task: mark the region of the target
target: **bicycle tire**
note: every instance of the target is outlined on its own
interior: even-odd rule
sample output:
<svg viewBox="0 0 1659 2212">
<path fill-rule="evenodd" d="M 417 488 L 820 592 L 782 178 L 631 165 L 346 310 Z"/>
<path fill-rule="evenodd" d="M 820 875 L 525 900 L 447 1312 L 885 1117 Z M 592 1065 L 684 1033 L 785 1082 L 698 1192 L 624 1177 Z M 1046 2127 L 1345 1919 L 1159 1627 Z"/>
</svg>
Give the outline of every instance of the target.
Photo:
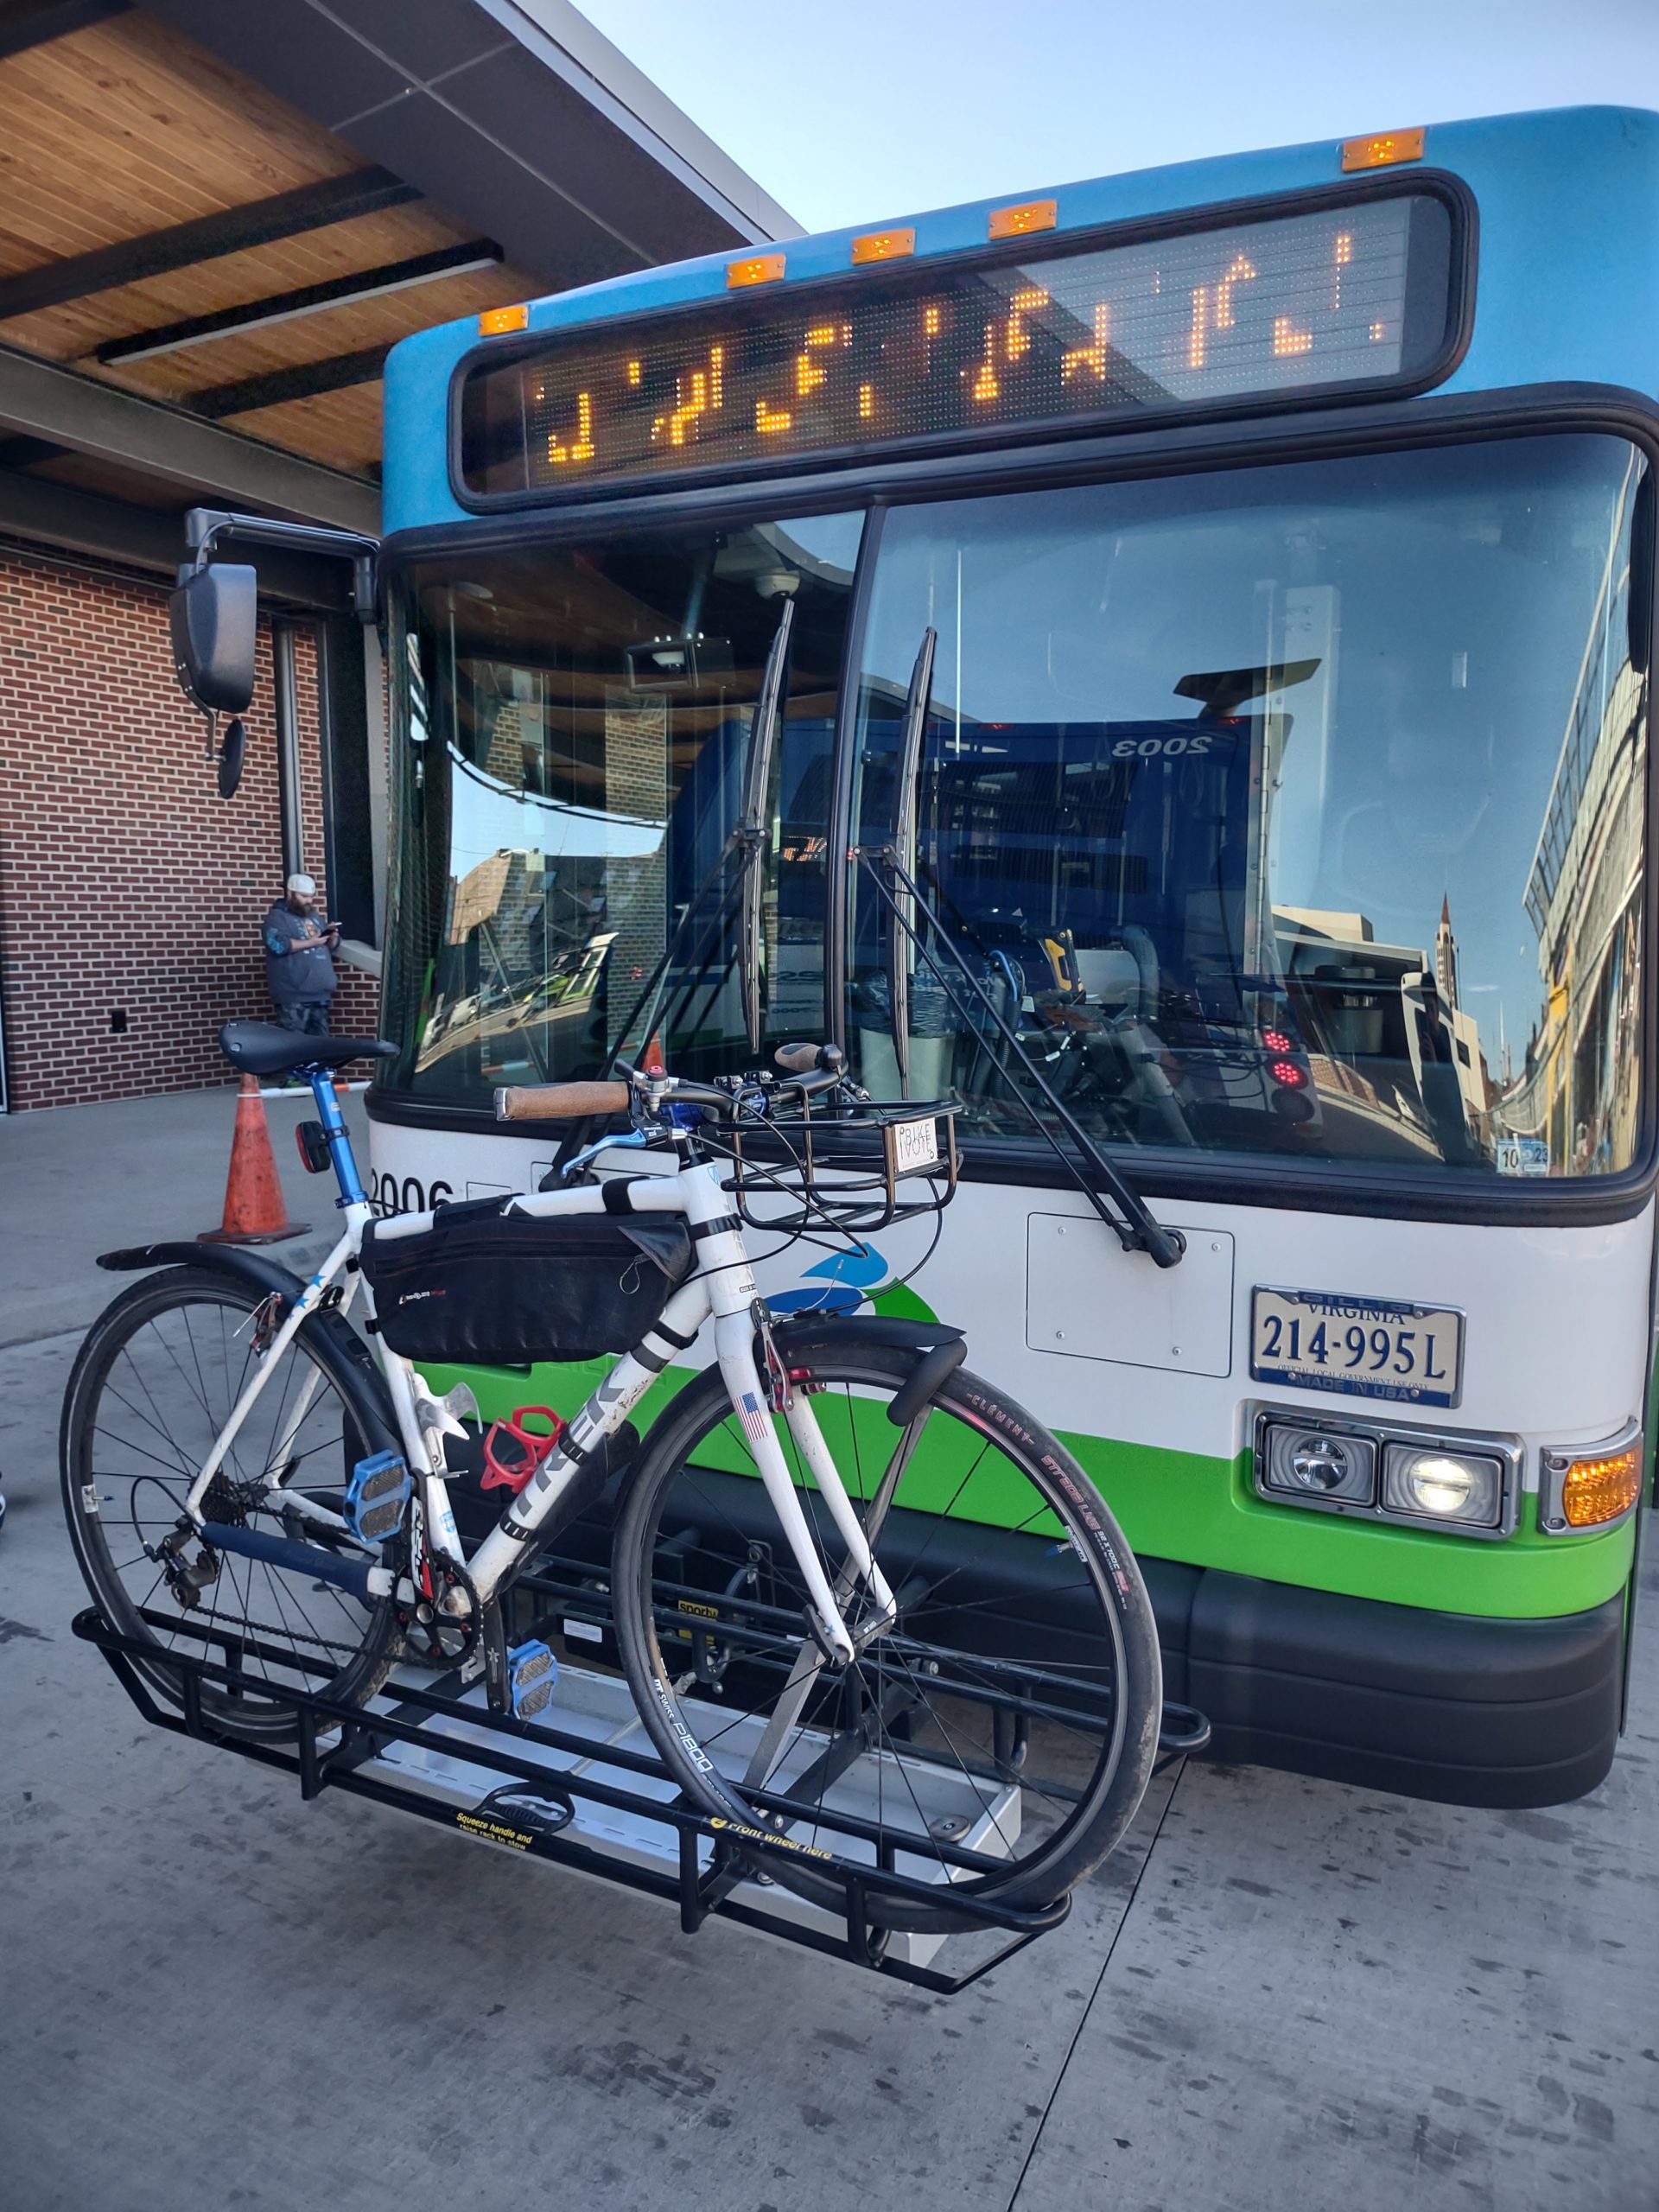
<svg viewBox="0 0 1659 2212">
<path fill-rule="evenodd" d="M 974 1626 L 973 1633 L 1005 1647 L 1002 1658 L 964 1662 L 953 1649 L 937 1694 L 942 1708 L 967 1681 L 970 1696 L 985 1694 L 969 1680 L 975 1666 L 990 1666 L 1004 1688 L 1016 1671 L 1007 1657 L 1020 1595 L 1033 1574 L 1059 1593 L 1058 1553 L 1072 1552 L 1081 1572 L 1064 1586 L 1065 1623 L 1051 1630 L 1059 1676 L 1099 1675 L 1077 1655 L 1111 1645 L 1117 1679 L 1110 1692 L 1110 1738 L 1070 1814 L 1037 1849 L 963 1878 L 957 1894 L 1012 1910 L 1044 1910 L 1063 1897 L 1111 1852 L 1133 1821 L 1152 1770 L 1161 1713 L 1161 1670 L 1155 1626 L 1140 1572 L 1111 1513 L 1073 1457 L 1032 1416 L 963 1368 L 956 1370 L 928 1402 L 928 1429 L 942 1415 L 1017 1466 L 1065 1536 L 1060 1545 L 983 1522 L 892 1506 L 876 1549 L 893 1530 L 895 1563 L 905 1548 L 914 1563 L 906 1587 L 929 1585 L 896 1628 L 891 1648 L 901 1655 L 945 1649 L 918 1639 L 928 1621 L 970 1613 L 983 1601 L 942 1595 L 953 1577 L 978 1577 L 958 1589 L 989 1587 L 1017 1593 Z M 700 1553 L 740 1557 L 724 1530 L 709 1543 L 694 1517 L 696 1552 L 664 1520 L 679 1512 L 732 1516 L 732 1535 L 753 1546 L 754 1512 L 771 1515 L 760 1483 L 698 1464 L 698 1457 L 730 1459 L 733 1409 L 719 1370 L 711 1369 L 678 1394 L 649 1433 L 631 1477 L 613 1548 L 613 1573 L 620 1654 L 645 1730 L 687 1798 L 709 1814 L 749 1827 L 778 1825 L 718 1764 L 719 1741 L 751 1747 L 762 1707 L 710 1733 L 710 1700 L 685 1694 L 685 1640 L 728 1652 L 725 1668 L 770 1669 L 776 1713 L 785 1650 L 806 1644 L 804 1603 L 782 1649 L 756 1649 L 757 1630 L 716 1594 L 718 1574 L 708 1578 L 708 1596 L 686 1599 Z M 898 1430 L 852 1412 L 852 1392 L 878 1405 L 911 1374 L 914 1354 L 855 1343 L 790 1353 L 791 1379 L 819 1402 L 831 1390 L 847 1394 L 847 1434 L 856 1439 L 861 1419 L 874 1435 L 897 1440 Z M 916 1674 L 928 1661 L 900 1656 L 893 1677 L 912 1704 L 905 1743 L 876 1741 L 881 1769 L 906 1780 L 915 1813 L 899 1802 L 900 1847 L 915 1858 L 915 1827 L 926 1826 L 904 1762 L 978 1791 L 980 1762 L 951 1747 L 961 1777 L 950 1774 L 950 1757 L 912 1751 L 926 1736 L 915 1726 Z M 944 1933 L 974 1923 L 971 1912 L 873 1894 L 868 1910 L 874 1927 Z M 769 1853 L 766 1870 L 778 1883 L 836 1912 L 844 1908 L 844 1884 L 814 1872 L 808 1859 Z M 928 1548 L 943 1543 L 973 1561 L 928 1583 Z M 1076 1622 L 1094 1608 L 1106 1629 L 1099 1646 L 1080 1643 Z M 1049 1628 L 1033 1621 L 1027 1636 L 1033 1650 L 1048 1646 Z M 871 1700 L 879 1713 L 892 1686 L 877 1662 L 879 1693 Z M 803 1724 L 798 1740 L 817 1745 L 823 1733 Z M 810 1825 L 797 1819 L 789 1831 L 800 1840 Z M 774 1619 L 783 1605 L 751 1609 Z M 1091 1679 L 1086 1688 L 1106 1700 L 1105 1686 Z"/>
<path fill-rule="evenodd" d="M 191 1648 L 219 1662 L 225 1649 L 181 1633 L 161 1634 L 141 1613 L 168 1605 L 164 1574 L 142 1552 L 149 1530 L 174 1525 L 190 1477 L 234 1400 L 251 1360 L 249 1322 L 264 1300 L 260 1290 L 223 1274 L 185 1265 L 143 1278 L 121 1293 L 99 1316 L 80 1347 L 66 1389 L 60 1434 L 62 1496 L 75 1558 L 92 1595 L 110 1626 L 161 1651 Z M 286 1701 L 283 1669 L 274 1661 L 243 1661 L 249 1686 L 239 1694 L 203 1681 L 200 1711 L 221 1732 L 267 1744 L 292 1740 L 299 1729 L 291 1692 L 302 1684 L 346 1705 L 364 1704 L 385 1681 L 398 1644 L 390 1598 L 360 1605 L 326 1585 L 307 1591 L 302 1577 L 226 1556 L 190 1622 L 233 1634 L 240 1624 L 267 1649 L 315 1646 L 341 1654 L 336 1672 L 321 1681 L 294 1667 Z M 367 1350 L 345 1325 L 325 1316 L 304 1322 L 284 1356 L 299 1363 L 288 1376 L 274 1376 L 247 1419 L 247 1449 L 257 1446 L 259 1408 L 268 1407 L 275 1441 L 287 1406 L 302 1402 L 278 1387 L 295 1374 L 315 1375 L 320 1386 L 286 1444 L 289 1473 L 308 1458 L 306 1491 L 336 1507 L 349 1468 L 391 1424 Z M 296 1514 L 282 1518 L 251 1503 L 255 1482 L 227 1477 L 209 1505 L 310 1539 Z M 178 1669 L 133 1660 L 149 1690 L 175 1709 L 182 1702 Z M 328 1413 L 312 1420 L 326 1387 L 340 1409 L 338 1438 L 327 1432 Z M 131 1561 L 117 1560 L 111 1532 L 126 1522 L 131 1533 L 116 1548 L 141 1548 Z M 221 1319 L 216 1330 L 175 1319 L 216 1309 Z M 170 1402 L 188 1439 L 168 1430 Z"/>
</svg>

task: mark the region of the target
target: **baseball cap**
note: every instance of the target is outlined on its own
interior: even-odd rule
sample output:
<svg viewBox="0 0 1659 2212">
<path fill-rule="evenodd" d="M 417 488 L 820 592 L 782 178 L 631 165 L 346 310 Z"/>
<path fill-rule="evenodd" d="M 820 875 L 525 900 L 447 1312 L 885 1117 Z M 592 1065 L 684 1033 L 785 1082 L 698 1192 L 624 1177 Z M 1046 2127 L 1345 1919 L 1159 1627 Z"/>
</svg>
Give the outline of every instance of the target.
<svg viewBox="0 0 1659 2212">
<path fill-rule="evenodd" d="M 305 873 L 294 873 L 287 878 L 285 888 L 289 893 L 307 897 L 315 896 L 317 887 L 314 878 Z"/>
</svg>

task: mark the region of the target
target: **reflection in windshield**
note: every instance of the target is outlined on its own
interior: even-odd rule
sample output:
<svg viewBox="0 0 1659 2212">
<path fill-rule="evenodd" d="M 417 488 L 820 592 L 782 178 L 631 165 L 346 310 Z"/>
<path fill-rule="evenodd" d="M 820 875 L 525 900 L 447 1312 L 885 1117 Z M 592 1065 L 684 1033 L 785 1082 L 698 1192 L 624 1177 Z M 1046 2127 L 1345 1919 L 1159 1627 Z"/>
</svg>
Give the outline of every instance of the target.
<svg viewBox="0 0 1659 2212">
<path fill-rule="evenodd" d="M 939 633 L 919 801 L 920 874 L 950 928 L 1079 1119 L 1107 1141 L 1457 1166 L 1519 1175 L 1607 1173 L 1630 1164 L 1636 1144 L 1646 645 L 1630 614 L 1640 466 L 1618 441 L 1584 436 L 898 510 L 884 529 L 859 702 L 859 834 L 877 841 L 893 822 L 894 768 L 906 678 L 925 627 Z M 911 1096 L 959 1092 L 982 1129 L 1019 1135 L 1027 1126 L 988 1038 L 964 1020 L 919 961 L 909 988 Z M 866 1082 L 897 1096 L 885 915 L 856 884 L 848 1025 Z"/>
<path fill-rule="evenodd" d="M 764 881 L 760 932 L 766 1037 L 823 1034 L 823 889 L 835 694 L 861 518 L 833 517 L 730 531 L 663 535 L 596 549 L 545 549 L 478 562 L 465 576 L 416 569 L 402 594 L 401 711 L 407 734 L 397 934 L 386 1001 L 404 1052 L 394 1081 L 415 1090 L 476 1100 L 495 1084 L 588 1077 L 659 1026 L 677 1072 L 726 1072 L 747 1057 L 731 874 L 696 901 L 740 814 L 760 674 L 785 601 L 793 606 L 785 716 L 763 804 Z M 649 980 L 677 939 L 682 950 L 654 999 Z"/>
</svg>

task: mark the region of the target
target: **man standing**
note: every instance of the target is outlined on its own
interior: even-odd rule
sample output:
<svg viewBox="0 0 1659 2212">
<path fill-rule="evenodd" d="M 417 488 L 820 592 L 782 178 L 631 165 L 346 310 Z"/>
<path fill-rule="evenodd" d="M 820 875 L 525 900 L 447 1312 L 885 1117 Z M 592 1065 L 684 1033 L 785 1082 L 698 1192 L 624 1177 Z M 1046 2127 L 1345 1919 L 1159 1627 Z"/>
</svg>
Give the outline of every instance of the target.
<svg viewBox="0 0 1659 2212">
<path fill-rule="evenodd" d="M 317 912 L 316 886 L 310 875 L 297 872 L 287 879 L 285 898 L 272 904 L 263 927 L 268 986 L 280 1027 L 302 1034 L 327 1035 L 327 1007 L 337 981 L 330 951 L 339 940 L 339 925 L 327 923 Z"/>
</svg>

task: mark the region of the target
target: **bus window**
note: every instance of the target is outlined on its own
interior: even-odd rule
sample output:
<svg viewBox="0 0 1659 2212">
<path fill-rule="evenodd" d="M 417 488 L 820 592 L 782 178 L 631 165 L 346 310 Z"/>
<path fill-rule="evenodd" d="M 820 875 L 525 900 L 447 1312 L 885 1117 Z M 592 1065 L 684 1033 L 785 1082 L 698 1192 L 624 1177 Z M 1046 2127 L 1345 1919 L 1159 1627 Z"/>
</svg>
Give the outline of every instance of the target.
<svg viewBox="0 0 1659 2212">
<path fill-rule="evenodd" d="M 918 505 L 890 513 L 880 542 L 861 677 L 855 764 L 860 837 L 878 842 L 893 819 L 898 727 L 918 640 L 930 624 L 938 638 L 919 791 L 918 862 L 927 898 L 1073 1111 L 1105 1141 L 1527 1174 L 1599 1174 L 1630 1166 L 1637 1149 L 1645 684 L 1632 659 L 1629 582 L 1643 464 L 1617 439 L 1576 435 Z M 982 1134 L 1028 1135 L 987 1019 L 963 1013 L 921 954 L 909 989 L 911 1096 L 957 1090 Z M 895 1096 L 886 909 L 855 875 L 847 1025 L 870 1088 Z"/>
<path fill-rule="evenodd" d="M 861 518 L 842 516 L 501 554 L 411 568 L 394 587 L 403 836 L 399 904 L 410 915 L 387 986 L 388 1011 L 405 1052 L 391 1079 L 402 1089 L 475 1102 L 495 1084 L 589 1077 L 658 1031 L 677 1072 L 727 1072 L 746 1056 L 733 868 L 696 903 L 737 819 L 760 679 L 785 603 L 794 604 L 785 718 L 773 760 L 760 950 L 768 1039 L 823 1033 L 823 897 L 837 680 Z M 655 992 L 650 980 L 678 936 L 680 951 Z"/>
</svg>

